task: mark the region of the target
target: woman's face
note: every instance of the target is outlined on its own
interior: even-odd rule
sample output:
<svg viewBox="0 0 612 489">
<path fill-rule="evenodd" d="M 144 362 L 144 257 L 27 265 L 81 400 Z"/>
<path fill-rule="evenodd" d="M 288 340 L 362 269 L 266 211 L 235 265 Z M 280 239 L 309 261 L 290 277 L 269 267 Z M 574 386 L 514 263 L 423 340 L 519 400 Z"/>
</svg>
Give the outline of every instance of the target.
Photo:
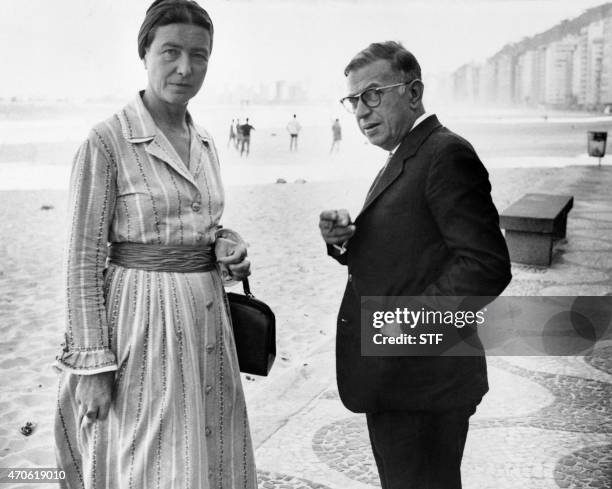
<svg viewBox="0 0 612 489">
<path fill-rule="evenodd" d="M 148 90 L 150 94 L 162 102 L 170 104 L 186 105 L 190 99 L 197 94 L 204 80 L 207 70 L 211 47 L 211 36 L 209 31 L 199 26 L 187 24 L 170 24 L 155 28 L 153 41 L 146 52 L 144 60 L 146 69 L 148 73 Z"/>
</svg>

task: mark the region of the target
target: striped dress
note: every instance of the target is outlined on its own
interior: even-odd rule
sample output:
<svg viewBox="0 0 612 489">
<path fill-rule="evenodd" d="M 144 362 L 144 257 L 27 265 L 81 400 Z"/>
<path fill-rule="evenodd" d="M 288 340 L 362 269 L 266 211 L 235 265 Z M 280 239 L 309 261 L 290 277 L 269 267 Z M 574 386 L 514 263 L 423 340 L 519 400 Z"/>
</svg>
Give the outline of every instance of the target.
<svg viewBox="0 0 612 489">
<path fill-rule="evenodd" d="M 249 427 L 232 332 L 219 271 L 196 273 L 151 272 L 106 264 L 108 242 L 131 242 L 170 245 L 209 245 L 214 243 L 223 209 L 223 193 L 216 150 L 209 135 L 189 122 L 191 137 L 189 168 L 184 164 L 147 111 L 139 94 L 132 103 L 108 120 L 94 127 L 75 157 L 70 186 L 70 214 L 67 253 L 67 321 L 64 347 L 56 362 L 61 370 L 55 426 L 57 464 L 68 474 L 62 487 L 73 489 L 171 488 L 184 489 L 255 489 L 257 485 Z M 79 375 L 116 371 L 111 409 L 107 420 L 90 423 L 80 418 L 75 396 Z"/>
</svg>

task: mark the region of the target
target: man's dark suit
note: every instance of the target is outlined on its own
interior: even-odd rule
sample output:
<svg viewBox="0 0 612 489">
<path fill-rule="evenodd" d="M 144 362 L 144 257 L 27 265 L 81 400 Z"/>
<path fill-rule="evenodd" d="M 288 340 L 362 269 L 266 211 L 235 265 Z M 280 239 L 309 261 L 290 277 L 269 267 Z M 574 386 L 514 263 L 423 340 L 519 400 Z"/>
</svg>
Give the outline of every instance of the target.
<svg viewBox="0 0 612 489">
<path fill-rule="evenodd" d="M 337 381 L 341 398 L 346 407 L 354 412 L 427 411 L 440 412 L 477 405 L 488 388 L 485 357 L 367 357 L 361 355 L 360 328 L 360 296 L 495 296 L 502 292 L 511 279 L 508 251 L 498 224 L 498 214 L 491 200 L 488 173 L 468 142 L 442 126 L 435 116 L 429 116 L 410 132 L 401 144 L 369 193 L 362 211 L 355 221 L 356 230 L 342 256 L 330 245 L 327 251 L 340 262 L 348 266 L 348 281 L 338 316 L 337 331 Z"/>
</svg>

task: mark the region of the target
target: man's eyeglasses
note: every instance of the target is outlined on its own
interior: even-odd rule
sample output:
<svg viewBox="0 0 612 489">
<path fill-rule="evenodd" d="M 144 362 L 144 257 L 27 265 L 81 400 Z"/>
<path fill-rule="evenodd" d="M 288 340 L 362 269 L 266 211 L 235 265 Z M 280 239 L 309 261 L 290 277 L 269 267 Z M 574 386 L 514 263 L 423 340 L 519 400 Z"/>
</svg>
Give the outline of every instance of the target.
<svg viewBox="0 0 612 489">
<path fill-rule="evenodd" d="M 340 100 L 340 102 L 348 112 L 352 113 L 356 112 L 359 100 L 361 99 L 362 103 L 369 108 L 374 108 L 380 105 L 384 91 L 396 87 L 408 85 L 419 79 L 414 79 L 410 81 L 398 83 L 380 87 L 375 87 L 369 88 L 355 95 L 345 97 Z"/>
</svg>

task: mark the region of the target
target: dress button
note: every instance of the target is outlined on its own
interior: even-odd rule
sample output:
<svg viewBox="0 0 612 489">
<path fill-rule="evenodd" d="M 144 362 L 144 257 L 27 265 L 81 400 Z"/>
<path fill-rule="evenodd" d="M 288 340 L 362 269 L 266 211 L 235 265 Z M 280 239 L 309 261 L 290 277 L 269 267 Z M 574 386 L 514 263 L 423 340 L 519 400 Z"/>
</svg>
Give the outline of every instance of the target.
<svg viewBox="0 0 612 489">
<path fill-rule="evenodd" d="M 205 436 L 208 437 L 212 434 L 212 429 L 210 427 L 206 427 L 205 430 Z"/>
<path fill-rule="evenodd" d="M 206 346 L 206 350 L 209 354 L 210 353 L 214 350 L 215 346 L 214 344 L 209 344 Z"/>
<path fill-rule="evenodd" d="M 193 202 L 191 206 L 192 210 L 195 212 L 199 212 L 201 209 L 201 203 L 199 202 Z"/>
<path fill-rule="evenodd" d="M 352 282 L 352 274 L 349 274 L 348 277 L 348 282 Z"/>
<path fill-rule="evenodd" d="M 205 393 L 208 394 L 212 391 L 212 387 L 211 385 L 207 385 L 205 388 Z"/>
</svg>

